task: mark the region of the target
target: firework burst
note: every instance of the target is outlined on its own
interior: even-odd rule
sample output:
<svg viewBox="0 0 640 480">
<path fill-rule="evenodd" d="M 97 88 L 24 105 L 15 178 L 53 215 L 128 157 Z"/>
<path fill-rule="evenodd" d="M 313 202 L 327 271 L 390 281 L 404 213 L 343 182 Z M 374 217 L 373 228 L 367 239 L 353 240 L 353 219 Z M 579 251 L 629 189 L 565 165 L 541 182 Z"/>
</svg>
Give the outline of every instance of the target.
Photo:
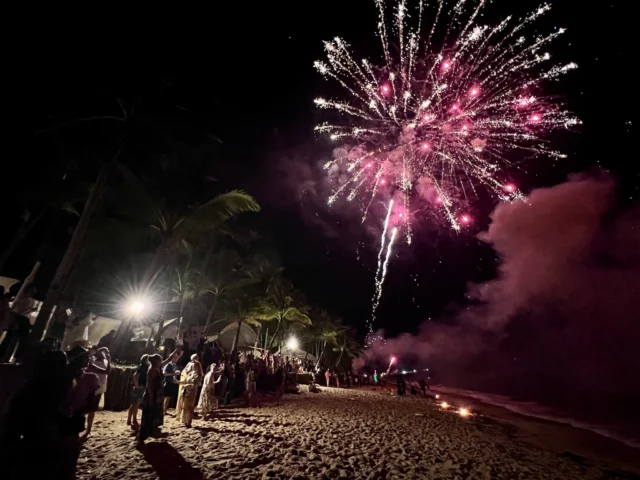
<svg viewBox="0 0 640 480">
<path fill-rule="evenodd" d="M 324 167 L 344 169 L 348 179 L 337 185 L 328 199 L 329 205 L 342 195 L 349 201 L 360 199 L 364 220 L 376 196 L 392 197 L 405 213 L 394 220 L 410 244 L 412 233 L 411 222 L 420 216 L 412 205 L 416 199 L 431 206 L 458 231 L 472 220 L 460 207 L 477 195 L 477 188 L 484 188 L 500 199 L 508 201 L 522 196 L 515 185 L 506 182 L 504 173 L 515 161 L 534 156 L 562 158 L 563 154 L 551 148 L 544 138 L 550 130 L 570 127 L 580 122 L 540 92 L 541 82 L 554 80 L 577 66 L 573 63 L 562 65 L 554 64 L 546 48 L 565 31 L 561 28 L 544 35 L 527 36 L 526 32 L 536 20 L 551 9 L 546 3 L 520 21 L 508 17 L 495 26 L 482 25 L 477 21 L 486 2 L 482 0 L 458 0 L 449 6 L 442 0 L 430 10 L 426 1 L 417 0 L 411 10 L 405 1 L 397 1 L 391 10 L 383 0 L 374 0 L 379 12 L 378 35 L 382 45 L 381 61 L 356 60 L 341 37 L 324 43 L 328 60 L 315 62 L 315 66 L 322 75 L 339 83 L 346 90 L 344 99 L 316 98 L 317 107 L 338 111 L 340 121 L 318 125 L 316 131 L 325 133 L 345 147 Z M 430 25 L 423 21 L 428 15 L 434 19 Z"/>
<path fill-rule="evenodd" d="M 331 139 L 342 144 L 324 168 L 347 173 L 328 198 L 329 205 L 342 195 L 347 201 L 360 200 L 364 221 L 375 197 L 390 199 L 381 240 L 367 344 L 376 340 L 373 326 L 394 242 L 401 230 L 410 245 L 412 236 L 412 221 L 424 218 L 425 208 L 437 212 L 457 231 L 470 224 L 473 218 L 462 209 L 482 188 L 501 200 L 509 201 L 524 197 L 515 185 L 506 180 L 506 172 L 516 161 L 532 157 L 563 158 L 563 154 L 551 148 L 544 136 L 551 130 L 568 128 L 580 122 L 541 91 L 541 83 L 554 80 L 578 66 L 573 63 L 559 65 L 554 63 L 547 49 L 565 31 L 561 27 L 545 35 L 528 35 L 527 30 L 551 8 L 547 3 L 520 20 L 507 17 L 495 26 L 482 25 L 478 21 L 486 0 L 453 0 L 449 6 L 441 0 L 430 10 L 426 0 L 416 0 L 410 10 L 405 0 L 396 1 L 391 12 L 383 0 L 374 0 L 379 12 L 378 35 L 382 45 L 381 61 L 356 60 L 341 37 L 324 43 L 328 60 L 315 62 L 315 66 L 322 75 L 339 83 L 346 91 L 343 99 L 316 98 L 317 107 L 338 111 L 339 122 L 319 124 L 315 131 L 327 133 Z M 431 24 L 422 21 L 428 16 L 434 18 Z"/>
</svg>

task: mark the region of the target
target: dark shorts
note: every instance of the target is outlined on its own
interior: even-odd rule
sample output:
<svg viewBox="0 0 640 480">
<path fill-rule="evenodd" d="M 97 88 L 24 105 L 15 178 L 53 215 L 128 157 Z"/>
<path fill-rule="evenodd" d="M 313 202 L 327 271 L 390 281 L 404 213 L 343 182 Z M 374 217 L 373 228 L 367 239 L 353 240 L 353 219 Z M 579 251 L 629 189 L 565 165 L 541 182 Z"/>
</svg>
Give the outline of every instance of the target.
<svg viewBox="0 0 640 480">
<path fill-rule="evenodd" d="M 166 397 L 177 397 L 178 391 L 178 384 L 168 384 L 163 387 L 163 395 Z"/>
<path fill-rule="evenodd" d="M 93 399 L 90 404 L 89 407 L 88 411 L 91 412 L 95 412 L 98 410 L 102 394 L 98 394 L 94 395 Z"/>
<path fill-rule="evenodd" d="M 141 402 L 146 389 L 143 385 L 142 387 L 133 387 L 131 394 L 131 402 L 133 403 L 137 403 Z"/>
</svg>

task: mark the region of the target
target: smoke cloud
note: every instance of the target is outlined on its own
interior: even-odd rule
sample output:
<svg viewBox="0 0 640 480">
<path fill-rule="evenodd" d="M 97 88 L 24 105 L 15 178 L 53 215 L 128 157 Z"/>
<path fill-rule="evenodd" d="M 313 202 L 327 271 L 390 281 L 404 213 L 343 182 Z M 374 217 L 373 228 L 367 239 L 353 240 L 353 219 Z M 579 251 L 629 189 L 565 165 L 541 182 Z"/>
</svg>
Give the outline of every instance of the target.
<svg viewBox="0 0 640 480">
<path fill-rule="evenodd" d="M 500 204 L 492 214 L 490 227 L 478 237 L 495 248 L 501 262 L 497 279 L 468 287 L 468 305 L 460 307 L 451 318 L 424 322 L 417 335 L 404 335 L 377 345 L 357 361 L 359 365 L 375 362 L 379 365 L 387 363 L 392 355 L 411 362 L 432 367 L 434 382 L 460 387 L 500 393 L 553 405 L 586 409 L 615 404 L 618 409 L 632 409 L 640 399 L 640 383 L 636 380 L 640 365 L 640 302 L 640 208 L 622 213 L 613 211 L 615 183 L 608 177 L 591 178 L 575 176 L 565 183 L 549 188 L 533 190 L 526 201 Z"/>
</svg>

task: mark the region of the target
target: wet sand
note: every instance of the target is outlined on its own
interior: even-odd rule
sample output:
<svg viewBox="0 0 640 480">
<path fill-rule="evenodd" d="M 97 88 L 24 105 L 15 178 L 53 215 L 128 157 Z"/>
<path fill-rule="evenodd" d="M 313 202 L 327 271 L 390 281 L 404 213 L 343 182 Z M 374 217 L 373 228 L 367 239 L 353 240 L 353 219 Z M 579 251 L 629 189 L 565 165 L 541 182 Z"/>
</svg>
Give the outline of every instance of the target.
<svg viewBox="0 0 640 480">
<path fill-rule="evenodd" d="M 594 432 L 555 421 L 535 418 L 510 411 L 502 407 L 488 404 L 468 397 L 449 394 L 440 394 L 443 400 L 469 407 L 480 414 L 500 422 L 504 425 L 515 427 L 510 429 L 510 434 L 518 437 L 523 440 L 531 442 L 543 448 L 551 450 L 563 455 L 577 458 L 581 457 L 580 461 L 596 460 L 616 467 L 620 469 L 640 472 L 640 450 L 613 439 L 604 436 Z"/>
<path fill-rule="evenodd" d="M 171 416 L 165 417 L 164 437 L 150 440 L 138 451 L 126 422 L 126 412 L 98 412 L 93 432 L 82 451 L 77 478 L 116 479 L 249 479 L 270 478 L 297 479 L 352 478 L 375 479 L 567 479 L 637 478 L 631 472 L 640 473 L 640 466 L 632 461 L 623 467 L 615 458 L 605 455 L 585 456 L 544 442 L 545 433 L 535 438 L 529 428 L 507 420 L 496 420 L 483 412 L 464 418 L 451 411 L 443 411 L 432 401 L 422 398 L 396 398 L 386 391 L 323 388 L 319 394 L 286 395 L 281 406 L 265 403 L 262 408 L 237 407 L 221 410 L 214 420 L 196 420 L 189 430 Z"/>
</svg>

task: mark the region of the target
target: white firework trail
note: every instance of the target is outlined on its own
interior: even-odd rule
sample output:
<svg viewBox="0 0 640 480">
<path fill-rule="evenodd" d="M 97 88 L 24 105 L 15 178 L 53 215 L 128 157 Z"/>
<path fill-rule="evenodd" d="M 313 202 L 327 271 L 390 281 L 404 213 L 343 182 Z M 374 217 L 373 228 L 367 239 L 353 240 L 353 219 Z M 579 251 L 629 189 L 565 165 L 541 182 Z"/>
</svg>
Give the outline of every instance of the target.
<svg viewBox="0 0 640 480">
<path fill-rule="evenodd" d="M 378 256 L 378 262 L 375 280 L 375 289 L 372 302 L 376 306 L 373 308 L 372 319 L 370 320 L 368 325 L 370 334 L 373 334 L 373 327 L 375 319 L 375 310 L 377 308 L 376 302 L 379 302 L 380 292 L 382 283 L 379 281 L 383 265 L 382 260 L 386 239 L 389 222 L 393 208 L 393 200 L 390 200 L 381 238 L 381 244 Z"/>
<path fill-rule="evenodd" d="M 387 270 L 390 257 L 392 250 L 393 245 L 395 241 L 398 230 L 395 226 L 392 231 L 391 237 L 387 246 L 387 250 L 385 259 L 383 264 L 382 271 L 380 278 L 376 280 L 376 290 L 375 299 L 373 303 L 372 316 L 372 320 L 371 325 L 372 327 L 375 319 L 375 313 L 379 305 L 382 295 L 384 282 L 387 274 Z M 372 333 L 372 329 L 370 329 L 370 333 Z"/>
</svg>

